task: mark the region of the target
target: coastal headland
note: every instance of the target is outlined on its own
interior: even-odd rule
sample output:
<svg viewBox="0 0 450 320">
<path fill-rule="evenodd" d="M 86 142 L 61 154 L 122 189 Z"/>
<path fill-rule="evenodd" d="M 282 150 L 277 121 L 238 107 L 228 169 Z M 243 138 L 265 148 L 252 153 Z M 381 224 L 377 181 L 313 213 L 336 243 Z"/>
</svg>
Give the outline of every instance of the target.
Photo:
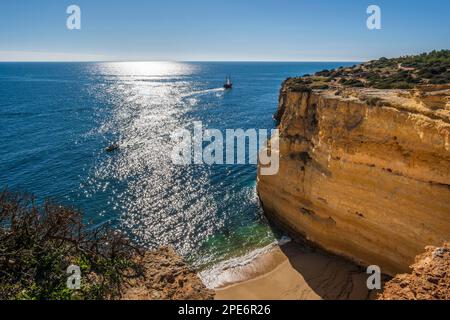
<svg viewBox="0 0 450 320">
<path fill-rule="evenodd" d="M 258 175 L 257 189 L 267 217 L 295 238 L 307 240 L 329 252 L 345 257 L 362 266 L 378 265 L 383 273 L 393 276 L 408 272 L 416 257 L 424 252 L 427 246 L 441 247 L 450 237 L 450 51 L 444 50 L 416 56 L 372 61 L 351 67 L 326 70 L 298 78 L 289 78 L 283 83 L 275 118 L 279 123 L 280 136 L 279 141 L 280 172 L 273 176 Z"/>
</svg>

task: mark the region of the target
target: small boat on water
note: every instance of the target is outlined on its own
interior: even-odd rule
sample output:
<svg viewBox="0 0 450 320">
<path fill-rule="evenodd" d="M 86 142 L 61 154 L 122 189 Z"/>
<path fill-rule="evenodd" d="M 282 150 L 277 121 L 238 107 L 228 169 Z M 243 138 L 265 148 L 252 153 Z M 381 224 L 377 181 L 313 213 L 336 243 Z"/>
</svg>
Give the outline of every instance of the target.
<svg viewBox="0 0 450 320">
<path fill-rule="evenodd" d="M 118 143 L 114 143 L 112 144 L 106 148 L 105 147 L 105 151 L 109 153 L 115 151 L 119 149 L 119 145 Z"/>
<path fill-rule="evenodd" d="M 228 76 L 226 79 L 226 81 L 224 85 L 224 88 L 227 89 L 232 89 L 233 85 L 233 84 L 230 77 Z"/>
</svg>

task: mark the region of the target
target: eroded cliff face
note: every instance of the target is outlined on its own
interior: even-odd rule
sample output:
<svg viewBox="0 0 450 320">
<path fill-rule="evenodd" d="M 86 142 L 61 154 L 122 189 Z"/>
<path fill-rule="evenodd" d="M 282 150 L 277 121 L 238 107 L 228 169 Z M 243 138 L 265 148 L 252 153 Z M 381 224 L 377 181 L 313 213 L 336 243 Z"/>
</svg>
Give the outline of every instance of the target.
<svg viewBox="0 0 450 320">
<path fill-rule="evenodd" d="M 364 265 L 378 264 L 384 273 L 393 275 L 407 271 L 416 256 L 428 245 L 439 245 L 450 239 L 450 106 L 448 102 L 449 87 L 428 87 L 420 92 L 401 90 L 381 90 L 365 88 L 348 88 L 317 90 L 300 88 L 292 91 L 292 83 L 286 81 L 281 91 L 279 106 L 276 116 L 280 122 L 280 139 L 279 143 L 280 169 L 278 175 L 268 176 L 258 175 L 258 192 L 268 217 L 280 224 L 294 235 L 306 238 L 329 251 L 348 257 Z"/>
</svg>

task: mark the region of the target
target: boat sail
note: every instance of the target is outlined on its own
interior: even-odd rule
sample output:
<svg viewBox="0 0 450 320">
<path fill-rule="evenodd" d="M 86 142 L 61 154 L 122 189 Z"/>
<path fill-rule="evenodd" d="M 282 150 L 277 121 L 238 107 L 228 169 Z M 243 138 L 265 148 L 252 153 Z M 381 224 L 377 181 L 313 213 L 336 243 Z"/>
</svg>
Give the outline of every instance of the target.
<svg viewBox="0 0 450 320">
<path fill-rule="evenodd" d="M 224 85 L 224 88 L 227 89 L 231 89 L 233 85 L 233 84 L 230 77 L 228 76 L 226 79 L 226 81 Z"/>
</svg>

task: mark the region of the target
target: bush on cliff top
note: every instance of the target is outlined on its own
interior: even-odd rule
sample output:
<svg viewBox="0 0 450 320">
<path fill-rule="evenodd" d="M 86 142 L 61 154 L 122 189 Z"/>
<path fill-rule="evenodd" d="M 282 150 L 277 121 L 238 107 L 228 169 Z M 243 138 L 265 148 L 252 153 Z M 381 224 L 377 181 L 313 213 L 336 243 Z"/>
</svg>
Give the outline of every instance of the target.
<svg viewBox="0 0 450 320">
<path fill-rule="evenodd" d="M 21 194 L 14 194 L 4 190 L 0 195 L 0 299 L 57 299 L 109 299 L 120 297 L 122 284 L 129 278 L 138 277 L 142 270 L 133 258 L 138 252 L 123 235 L 106 226 L 93 228 L 83 224 L 82 216 L 79 211 L 48 202 L 38 206 L 33 197 Z M 67 288 L 67 267 L 72 264 L 79 266 L 82 274 L 81 290 L 72 290 Z"/>
<path fill-rule="evenodd" d="M 357 66 L 327 70 L 323 70 L 316 73 L 315 76 L 326 76 L 333 80 L 339 81 L 342 85 L 356 87 L 370 87 L 380 89 L 411 89 L 418 85 L 433 84 L 444 84 L 450 82 L 450 50 L 440 50 L 413 56 L 406 56 L 390 59 L 383 57 L 377 60 L 370 61 Z"/>
<path fill-rule="evenodd" d="M 311 81 L 303 79 L 304 78 L 288 78 L 285 82 L 290 92 L 297 92 L 302 93 L 306 92 L 308 93 L 312 91 L 311 87 L 308 85 L 312 82 Z"/>
</svg>

